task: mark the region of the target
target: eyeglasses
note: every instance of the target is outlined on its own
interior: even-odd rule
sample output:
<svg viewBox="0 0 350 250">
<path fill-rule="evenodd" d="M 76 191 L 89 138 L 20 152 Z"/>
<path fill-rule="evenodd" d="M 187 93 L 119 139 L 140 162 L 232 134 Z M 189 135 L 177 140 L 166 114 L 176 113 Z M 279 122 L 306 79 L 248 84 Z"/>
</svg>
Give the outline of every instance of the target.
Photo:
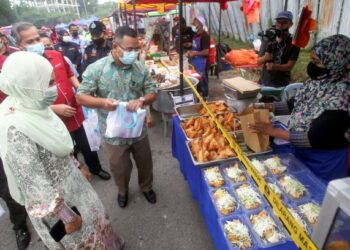
<svg viewBox="0 0 350 250">
<path fill-rule="evenodd" d="M 136 51 L 134 52 L 139 52 L 140 50 L 140 48 L 126 48 L 122 47 L 118 42 L 117 45 L 124 51 L 129 52 Z"/>
</svg>

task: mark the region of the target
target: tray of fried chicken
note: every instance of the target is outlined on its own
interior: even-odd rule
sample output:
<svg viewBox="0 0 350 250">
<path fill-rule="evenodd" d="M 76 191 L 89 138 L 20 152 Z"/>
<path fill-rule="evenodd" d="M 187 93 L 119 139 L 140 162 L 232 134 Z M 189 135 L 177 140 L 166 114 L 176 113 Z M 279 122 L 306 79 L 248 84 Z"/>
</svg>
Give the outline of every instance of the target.
<svg viewBox="0 0 350 250">
<path fill-rule="evenodd" d="M 192 117 L 207 116 L 209 116 L 209 114 L 205 108 L 201 103 L 199 103 L 195 104 L 176 107 L 175 110 L 180 120 L 186 120 Z M 223 114 L 228 112 L 232 112 L 231 108 L 224 102 L 226 101 L 219 100 L 221 101 L 208 102 L 206 103 L 209 109 L 215 114 Z"/>
<path fill-rule="evenodd" d="M 194 165 L 198 166 L 211 164 L 228 160 L 233 159 L 237 156 L 235 152 L 230 147 L 228 142 L 221 133 L 211 133 L 205 137 L 195 139 L 185 142 L 190 152 L 191 157 Z"/>
<path fill-rule="evenodd" d="M 210 135 L 211 133 L 215 133 L 219 132 L 219 131 L 214 121 L 210 117 L 204 116 L 199 117 L 192 117 L 189 119 L 181 121 L 181 127 L 183 131 L 186 136 L 187 140 L 203 137 Z M 241 130 L 241 126 L 239 121 L 236 117 L 236 113 L 230 112 L 228 113 L 220 114 L 216 116 L 217 119 L 227 132 L 231 132 Z"/>
</svg>

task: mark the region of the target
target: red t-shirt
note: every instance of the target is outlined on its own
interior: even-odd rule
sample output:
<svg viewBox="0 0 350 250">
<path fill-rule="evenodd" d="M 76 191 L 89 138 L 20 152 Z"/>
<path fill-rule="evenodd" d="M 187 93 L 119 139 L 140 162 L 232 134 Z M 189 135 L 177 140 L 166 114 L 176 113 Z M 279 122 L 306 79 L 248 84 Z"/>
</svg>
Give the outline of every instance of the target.
<svg viewBox="0 0 350 250">
<path fill-rule="evenodd" d="M 57 85 L 58 92 L 58 96 L 54 104 L 66 104 L 76 109 L 76 114 L 71 117 L 60 117 L 65 124 L 70 133 L 80 128 L 84 119 L 82 108 L 77 102 L 73 91 L 73 87 L 69 79 L 71 77 L 75 75 L 71 70 L 68 64 L 63 57 L 61 53 L 53 50 L 45 50 L 44 55 L 49 61 L 53 67 L 55 76 L 55 81 Z"/>
<path fill-rule="evenodd" d="M 0 74 L 1 72 L 1 71 L 3 64 L 5 61 L 7 57 L 1 54 L 0 55 Z M 8 95 L 4 94 L 0 89 L 0 103 L 2 103 L 2 102 L 7 96 Z"/>
</svg>

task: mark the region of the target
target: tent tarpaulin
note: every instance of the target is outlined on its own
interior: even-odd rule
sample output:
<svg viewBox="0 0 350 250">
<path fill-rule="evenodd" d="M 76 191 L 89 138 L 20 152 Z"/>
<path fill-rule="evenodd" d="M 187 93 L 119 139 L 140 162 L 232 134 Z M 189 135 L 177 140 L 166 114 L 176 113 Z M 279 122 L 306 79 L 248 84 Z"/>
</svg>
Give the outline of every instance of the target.
<svg viewBox="0 0 350 250">
<path fill-rule="evenodd" d="M 167 12 L 173 10 L 177 8 L 177 5 L 175 4 L 136 4 L 135 7 L 135 11 L 138 13 L 145 13 L 153 11 L 163 12 L 165 11 Z M 133 11 L 133 5 L 130 3 L 129 3 L 125 5 L 126 9 L 126 11 L 130 13 L 131 12 Z"/>
<path fill-rule="evenodd" d="M 183 0 L 183 3 L 193 3 L 200 2 L 205 3 L 214 2 L 219 3 L 221 7 L 223 10 L 227 9 L 228 5 L 227 2 L 230 1 L 237 1 L 235 0 Z M 155 4 L 166 3 L 171 4 L 169 3 L 177 4 L 178 2 L 178 0 L 135 0 L 135 3 L 138 4 Z M 125 0 L 126 4 L 127 3 L 133 4 L 132 3 L 133 0 Z"/>
</svg>

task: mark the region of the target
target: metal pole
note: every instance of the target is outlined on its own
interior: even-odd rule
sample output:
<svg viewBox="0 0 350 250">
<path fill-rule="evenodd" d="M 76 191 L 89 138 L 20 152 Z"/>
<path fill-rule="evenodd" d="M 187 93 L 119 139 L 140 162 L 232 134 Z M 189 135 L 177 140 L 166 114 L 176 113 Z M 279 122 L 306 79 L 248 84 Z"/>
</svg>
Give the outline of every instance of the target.
<svg viewBox="0 0 350 250">
<path fill-rule="evenodd" d="M 136 0 L 132 0 L 133 5 L 133 9 L 134 23 L 134 28 L 137 32 L 138 33 L 137 25 L 136 16 Z"/>
<path fill-rule="evenodd" d="M 183 20 L 182 22 L 183 14 L 183 4 L 182 0 L 178 0 L 179 6 L 179 39 L 180 37 L 179 46 L 180 49 L 179 54 L 179 62 L 180 80 L 180 95 L 182 96 L 184 91 L 184 87 L 183 70 L 183 45 L 182 47 L 183 41 L 182 32 Z"/>
<path fill-rule="evenodd" d="M 209 9 L 208 14 L 209 18 L 208 23 L 208 31 L 210 36 L 211 32 L 211 4 L 209 1 Z"/>
<path fill-rule="evenodd" d="M 124 13 L 126 21 L 126 26 L 129 27 L 128 18 L 126 6 L 126 3 L 124 3 Z"/>
<path fill-rule="evenodd" d="M 221 43 L 221 32 L 222 16 L 222 10 L 220 5 L 219 20 L 219 27 L 218 42 L 219 47 Z M 218 53 L 216 53 L 217 57 L 217 79 L 219 79 L 219 69 L 220 64 L 219 60 L 220 60 Z"/>
<path fill-rule="evenodd" d="M 285 0 L 284 9 L 285 10 L 287 10 L 288 6 L 288 0 Z"/>
<path fill-rule="evenodd" d="M 88 16 L 86 5 L 85 0 L 82 1 L 83 3 L 85 14 L 86 19 Z"/>
</svg>

